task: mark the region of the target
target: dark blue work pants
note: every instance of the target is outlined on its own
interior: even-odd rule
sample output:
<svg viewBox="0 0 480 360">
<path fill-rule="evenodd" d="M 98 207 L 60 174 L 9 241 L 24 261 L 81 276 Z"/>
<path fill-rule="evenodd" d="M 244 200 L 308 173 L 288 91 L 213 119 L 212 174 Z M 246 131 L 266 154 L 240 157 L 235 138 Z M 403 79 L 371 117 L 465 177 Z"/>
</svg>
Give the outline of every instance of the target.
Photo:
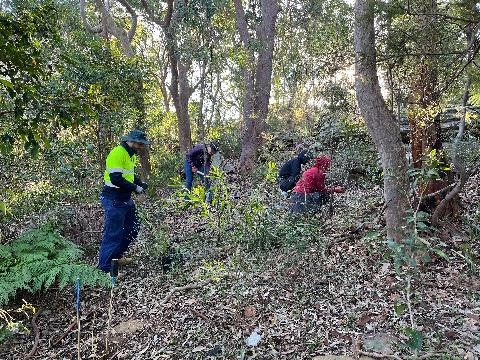
<svg viewBox="0 0 480 360">
<path fill-rule="evenodd" d="M 139 221 L 136 215 L 136 210 L 135 205 L 132 199 L 125 201 L 109 199 L 103 196 L 100 199 L 105 212 L 105 216 L 104 229 L 102 242 L 100 247 L 99 262 L 98 266 L 102 271 L 109 272 L 112 259 L 121 259 L 131 242 L 135 240 L 138 234 L 139 226 Z"/>
<path fill-rule="evenodd" d="M 190 163 L 186 160 L 185 159 L 184 168 L 186 179 L 186 188 L 190 191 L 191 191 L 193 184 L 193 176 L 194 174 L 192 170 L 192 165 L 191 167 Z M 206 186 L 205 187 L 206 192 L 207 191 L 209 190 L 209 186 L 208 175 L 206 179 L 203 175 L 196 173 L 200 178 L 202 181 L 202 185 Z M 205 166 L 203 165 L 199 168 L 197 168 L 197 170 L 203 173 L 205 173 Z"/>
</svg>

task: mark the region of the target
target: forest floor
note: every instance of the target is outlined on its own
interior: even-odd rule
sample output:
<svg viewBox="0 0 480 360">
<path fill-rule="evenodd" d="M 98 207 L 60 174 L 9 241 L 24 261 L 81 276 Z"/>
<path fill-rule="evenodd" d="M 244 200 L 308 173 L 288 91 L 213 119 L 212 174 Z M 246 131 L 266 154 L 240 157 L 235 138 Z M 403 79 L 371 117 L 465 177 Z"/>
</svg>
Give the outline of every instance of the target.
<svg viewBox="0 0 480 360">
<path fill-rule="evenodd" d="M 311 237 L 287 242 L 269 250 L 247 249 L 231 241 L 216 240 L 200 217 L 191 215 L 192 210 L 179 211 L 163 207 L 160 200 L 147 200 L 137 206 L 155 215 L 171 242 L 185 254 L 182 264 L 164 273 L 159 257 L 152 252 L 150 224 L 145 224 L 138 240 L 129 251 L 136 263 L 121 270 L 118 282 L 112 293 L 109 289 L 85 288 L 82 292 L 81 341 L 80 350 L 83 359 L 310 359 L 327 354 L 357 356 L 368 353 L 373 357 L 404 359 L 414 356 L 421 358 L 477 359 L 480 355 L 480 280 L 475 268 L 462 251 L 466 245 L 478 252 L 480 239 L 471 237 L 464 222 L 447 223 L 438 235 L 438 243 L 449 260 L 431 253 L 431 262 L 419 266 L 413 277 L 410 313 L 405 304 L 406 283 L 396 272 L 384 241 L 374 235 L 381 226 L 381 189 L 369 189 L 351 189 L 335 198 L 335 214 L 330 218 L 326 211 L 301 220 L 300 226 L 316 226 Z M 73 289 L 48 291 L 40 296 L 24 297 L 42 311 L 35 320 L 39 330 L 38 346 L 32 359 L 77 359 L 77 337 Z M 83 219 L 84 226 L 77 234 L 77 239 L 90 246 L 90 259 L 93 264 L 100 237 L 102 210 L 98 205 L 79 206 L 75 216 Z M 0 346 L 0 359 L 23 359 L 32 350 L 35 334 L 34 330 L 29 335 L 16 335 Z M 480 178 L 468 184 L 469 202 L 479 204 L 478 183 Z M 108 328 L 110 301 L 112 305 L 111 326 Z M 412 321 L 416 331 L 410 331 Z"/>
</svg>

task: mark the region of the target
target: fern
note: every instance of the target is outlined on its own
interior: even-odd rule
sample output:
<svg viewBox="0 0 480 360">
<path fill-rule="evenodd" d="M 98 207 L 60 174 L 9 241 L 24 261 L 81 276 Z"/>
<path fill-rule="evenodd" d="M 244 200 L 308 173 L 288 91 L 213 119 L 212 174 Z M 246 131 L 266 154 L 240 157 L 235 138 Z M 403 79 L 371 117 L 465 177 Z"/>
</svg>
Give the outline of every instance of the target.
<svg viewBox="0 0 480 360">
<path fill-rule="evenodd" d="M 110 281 L 107 275 L 92 266 L 79 262 L 83 253 L 79 246 L 67 240 L 51 227 L 47 225 L 27 232 L 13 242 L 7 245 L 0 245 L 0 306 L 6 304 L 15 295 L 17 291 L 22 289 L 33 293 L 42 290 L 46 290 L 56 283 L 61 288 L 74 283 L 77 278 L 81 278 L 82 284 L 94 286 L 95 285 L 108 286 Z"/>
</svg>

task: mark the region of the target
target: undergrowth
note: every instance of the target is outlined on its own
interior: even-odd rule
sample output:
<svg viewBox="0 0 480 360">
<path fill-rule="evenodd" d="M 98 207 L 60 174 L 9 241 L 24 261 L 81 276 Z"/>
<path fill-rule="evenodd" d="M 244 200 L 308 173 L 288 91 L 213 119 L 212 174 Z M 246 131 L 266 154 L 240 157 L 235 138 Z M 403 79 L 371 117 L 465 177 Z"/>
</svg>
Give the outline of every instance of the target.
<svg viewBox="0 0 480 360">
<path fill-rule="evenodd" d="M 97 285 L 108 286 L 111 280 L 103 273 L 90 265 L 81 262 L 82 251 L 78 246 L 62 237 L 51 225 L 45 225 L 39 228 L 28 231 L 14 241 L 6 245 L 0 245 L 0 305 L 4 305 L 15 296 L 18 290 L 25 290 L 31 293 L 50 288 L 53 284 L 57 284 L 62 289 L 68 284 L 73 284 L 77 278 L 80 278 L 83 284 L 92 286 Z"/>
</svg>

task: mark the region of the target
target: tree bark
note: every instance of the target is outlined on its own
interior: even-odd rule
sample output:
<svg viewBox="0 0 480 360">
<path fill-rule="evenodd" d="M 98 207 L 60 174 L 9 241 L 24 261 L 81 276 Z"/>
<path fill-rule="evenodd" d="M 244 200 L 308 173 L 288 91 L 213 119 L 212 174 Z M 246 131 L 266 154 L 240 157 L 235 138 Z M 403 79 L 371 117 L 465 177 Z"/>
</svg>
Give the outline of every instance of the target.
<svg viewBox="0 0 480 360">
<path fill-rule="evenodd" d="M 408 99 L 408 118 L 410 127 L 411 139 L 412 158 L 414 167 L 418 168 L 422 167 L 424 158 L 433 150 L 442 150 L 440 120 L 438 106 L 439 98 L 437 74 L 437 58 L 429 54 L 434 53 L 435 51 L 438 26 L 436 26 L 437 22 L 432 14 L 437 13 L 437 7 L 436 0 L 427 1 L 413 2 L 411 5 L 416 7 L 421 15 L 418 15 L 418 28 L 423 29 L 418 45 L 419 51 L 426 54 L 419 58 L 419 62 L 415 68 L 417 71 L 413 75 L 410 92 Z M 432 188 L 430 192 L 437 190 Z"/>
<path fill-rule="evenodd" d="M 255 166 L 258 151 L 261 146 L 263 141 L 262 134 L 264 131 L 267 117 L 271 86 L 272 65 L 274 45 L 276 18 L 277 19 L 279 8 L 277 0 L 261 0 L 261 7 L 262 19 L 256 29 L 256 39 L 261 44 L 256 57 L 252 49 L 252 40 L 248 31 L 248 27 L 243 6 L 241 0 L 234 0 L 237 27 L 243 47 L 248 55 L 248 59 L 245 64 L 243 71 L 244 91 L 243 108 L 244 130 L 242 138 L 242 150 L 240 158 L 240 163 L 242 171 L 249 171 Z"/>
<path fill-rule="evenodd" d="M 354 36 L 356 60 L 355 65 L 355 84 L 358 103 L 363 117 L 380 156 L 384 173 L 384 198 L 386 206 L 385 216 L 388 238 L 399 242 L 406 238 L 409 232 L 406 216 L 410 205 L 408 200 L 409 184 L 407 173 L 407 163 L 404 149 L 401 141 L 400 130 L 392 114 L 388 110 L 381 93 L 377 74 L 374 25 L 374 0 L 355 0 L 355 29 Z"/>
</svg>

